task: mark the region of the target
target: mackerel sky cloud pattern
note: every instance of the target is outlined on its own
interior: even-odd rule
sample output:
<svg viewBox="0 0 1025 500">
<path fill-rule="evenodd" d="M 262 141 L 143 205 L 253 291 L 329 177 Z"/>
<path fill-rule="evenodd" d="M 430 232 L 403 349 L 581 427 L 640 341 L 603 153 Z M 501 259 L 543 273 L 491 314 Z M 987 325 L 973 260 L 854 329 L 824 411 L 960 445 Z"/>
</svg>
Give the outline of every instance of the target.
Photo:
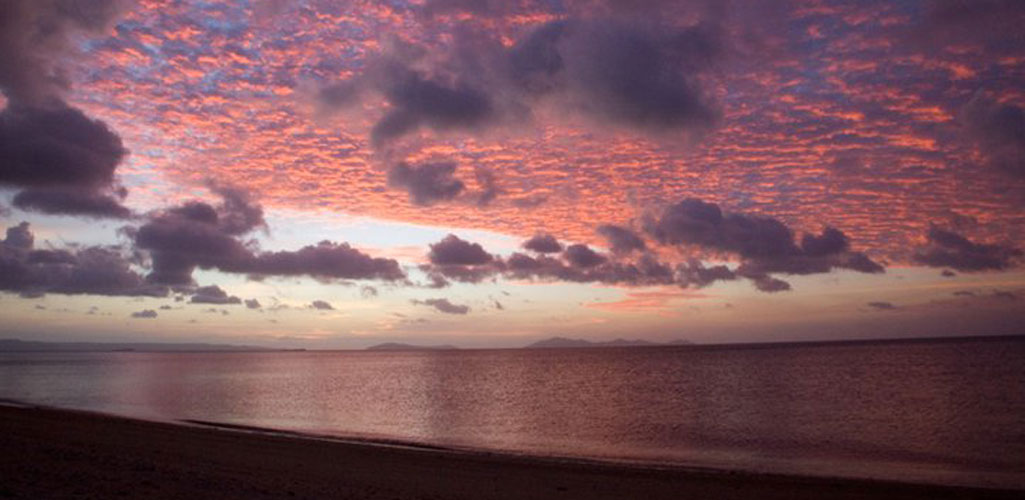
<svg viewBox="0 0 1025 500">
<path fill-rule="evenodd" d="M 1007 105 L 1022 105 L 1020 53 L 997 58 L 977 57 L 989 42 L 966 39 L 954 47 L 924 46 L 917 35 L 938 21 L 916 16 L 916 2 L 867 4 L 808 2 L 764 18 L 787 29 L 781 31 L 755 26 L 745 13 L 727 9 L 715 19 L 728 39 L 708 75 L 707 92 L 718 95 L 721 118 L 700 143 L 686 148 L 676 140 L 652 141 L 647 135 L 588 130 L 538 103 L 531 123 L 493 134 L 426 134 L 401 147 L 405 160 L 437 159 L 486 166 L 498 176 L 507 195 L 491 204 L 491 210 L 509 214 L 497 223 L 492 214 L 450 206 L 427 212 L 403 202 L 401 192 L 380 192 L 388 173 L 369 137 L 376 123 L 396 108 L 381 98 L 319 124 L 301 104 L 304 87 L 336 84 L 361 74 L 390 45 L 378 35 L 406 37 L 407 50 L 453 51 L 455 25 L 496 34 L 494 43 L 520 43 L 553 20 L 579 17 L 577 11 L 535 11 L 530 4 L 513 14 L 466 19 L 455 7 L 437 10 L 428 21 L 414 5 L 376 3 L 291 2 L 273 19 L 259 21 L 239 6 L 181 3 L 171 7 L 143 2 L 117 28 L 119 37 L 91 42 L 88 67 L 78 67 L 83 103 L 132 139 L 135 169 L 158 169 L 177 181 L 197 181 L 207 176 L 241 178 L 271 205 L 314 199 L 320 206 L 391 219 L 519 232 L 515 227 L 555 231 L 577 239 L 594 238 L 590 221 L 616 222 L 615 215 L 689 196 L 727 203 L 731 208 L 781 217 L 803 229 L 821 218 L 889 255 L 896 254 L 934 221 L 949 217 L 951 211 L 980 220 L 979 233 L 991 234 L 1007 223 L 1020 235 L 1021 211 L 997 213 L 992 206 L 1022 206 L 1021 182 L 986 168 L 958 115 L 980 89 Z M 545 210 L 520 209 L 510 198 L 547 194 Z M 754 41 L 729 39 L 732 32 L 750 32 Z M 971 176 L 979 181 L 959 188 L 958 180 Z M 475 189 L 475 178 L 464 174 L 460 180 Z M 693 27 L 693 12 L 677 22 Z M 896 214 L 914 212 L 914 220 L 904 220 Z M 429 56 L 416 62 L 431 67 Z M 908 223 L 920 231 L 902 231 Z"/>
</svg>

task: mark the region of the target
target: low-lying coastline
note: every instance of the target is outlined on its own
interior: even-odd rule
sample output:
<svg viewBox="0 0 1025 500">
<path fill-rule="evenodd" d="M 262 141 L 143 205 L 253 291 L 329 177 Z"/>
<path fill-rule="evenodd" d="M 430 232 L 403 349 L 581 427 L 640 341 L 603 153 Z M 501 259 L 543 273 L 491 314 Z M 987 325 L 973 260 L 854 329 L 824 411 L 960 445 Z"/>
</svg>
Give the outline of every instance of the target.
<svg viewBox="0 0 1025 500">
<path fill-rule="evenodd" d="M 857 499 L 1020 498 L 1023 492 L 862 480 L 840 479 L 573 461 L 359 441 L 311 438 L 298 434 L 269 432 L 265 429 L 232 429 L 222 424 L 198 421 L 188 425 L 148 421 L 70 410 L 8 405 L 0 407 L 0 446 L 9 452 L 0 455 L 0 497 L 19 498 L 328 498 L 464 498 L 599 499 L 646 498 L 797 499 L 806 498 Z"/>
</svg>

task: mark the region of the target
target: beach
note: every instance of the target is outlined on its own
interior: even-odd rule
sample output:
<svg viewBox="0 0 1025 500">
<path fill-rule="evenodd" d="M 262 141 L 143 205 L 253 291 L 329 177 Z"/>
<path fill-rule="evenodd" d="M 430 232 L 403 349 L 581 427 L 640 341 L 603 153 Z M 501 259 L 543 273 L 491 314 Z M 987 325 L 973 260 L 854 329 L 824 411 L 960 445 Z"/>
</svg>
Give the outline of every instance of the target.
<svg viewBox="0 0 1025 500">
<path fill-rule="evenodd" d="M 629 498 L 810 499 L 815 498 L 852 499 L 1022 498 L 1022 492 L 875 481 L 792 476 L 577 461 L 318 438 L 294 435 L 139 420 L 79 411 L 32 407 L 0 406 L 0 498 L 209 498 L 498 499 L 616 499 Z"/>
</svg>

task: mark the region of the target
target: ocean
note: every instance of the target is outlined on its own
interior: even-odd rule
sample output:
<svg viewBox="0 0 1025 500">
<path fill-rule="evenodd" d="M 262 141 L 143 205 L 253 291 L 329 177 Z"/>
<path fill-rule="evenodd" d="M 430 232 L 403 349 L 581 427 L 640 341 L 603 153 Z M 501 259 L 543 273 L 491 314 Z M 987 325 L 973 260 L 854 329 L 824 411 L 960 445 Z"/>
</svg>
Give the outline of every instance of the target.
<svg viewBox="0 0 1025 500">
<path fill-rule="evenodd" d="M 509 350 L 168 353 L 0 353 L 0 398 L 50 406 L 90 410 L 157 420 L 199 420 L 359 439 L 393 441 L 533 455 L 762 472 L 885 479 L 932 483 L 1025 488 L 1025 339 L 971 341 L 700 347 L 652 347 Z"/>
</svg>

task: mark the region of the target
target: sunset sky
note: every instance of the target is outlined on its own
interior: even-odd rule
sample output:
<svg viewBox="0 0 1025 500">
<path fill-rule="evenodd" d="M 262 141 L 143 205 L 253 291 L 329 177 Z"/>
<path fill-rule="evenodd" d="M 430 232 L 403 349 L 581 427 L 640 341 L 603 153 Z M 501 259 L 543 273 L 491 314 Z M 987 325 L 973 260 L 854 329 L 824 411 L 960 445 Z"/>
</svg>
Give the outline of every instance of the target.
<svg viewBox="0 0 1025 500">
<path fill-rule="evenodd" d="M 0 5 L 0 222 L 0 337 L 62 341 L 204 341 L 314 348 L 356 348 L 387 341 L 474 347 L 522 345 L 545 337 L 683 339 L 702 343 L 1023 333 L 1025 303 L 1025 2 L 1010 0 L 803 1 L 513 0 L 344 1 L 320 0 L 221 1 L 5 0 Z"/>
</svg>

